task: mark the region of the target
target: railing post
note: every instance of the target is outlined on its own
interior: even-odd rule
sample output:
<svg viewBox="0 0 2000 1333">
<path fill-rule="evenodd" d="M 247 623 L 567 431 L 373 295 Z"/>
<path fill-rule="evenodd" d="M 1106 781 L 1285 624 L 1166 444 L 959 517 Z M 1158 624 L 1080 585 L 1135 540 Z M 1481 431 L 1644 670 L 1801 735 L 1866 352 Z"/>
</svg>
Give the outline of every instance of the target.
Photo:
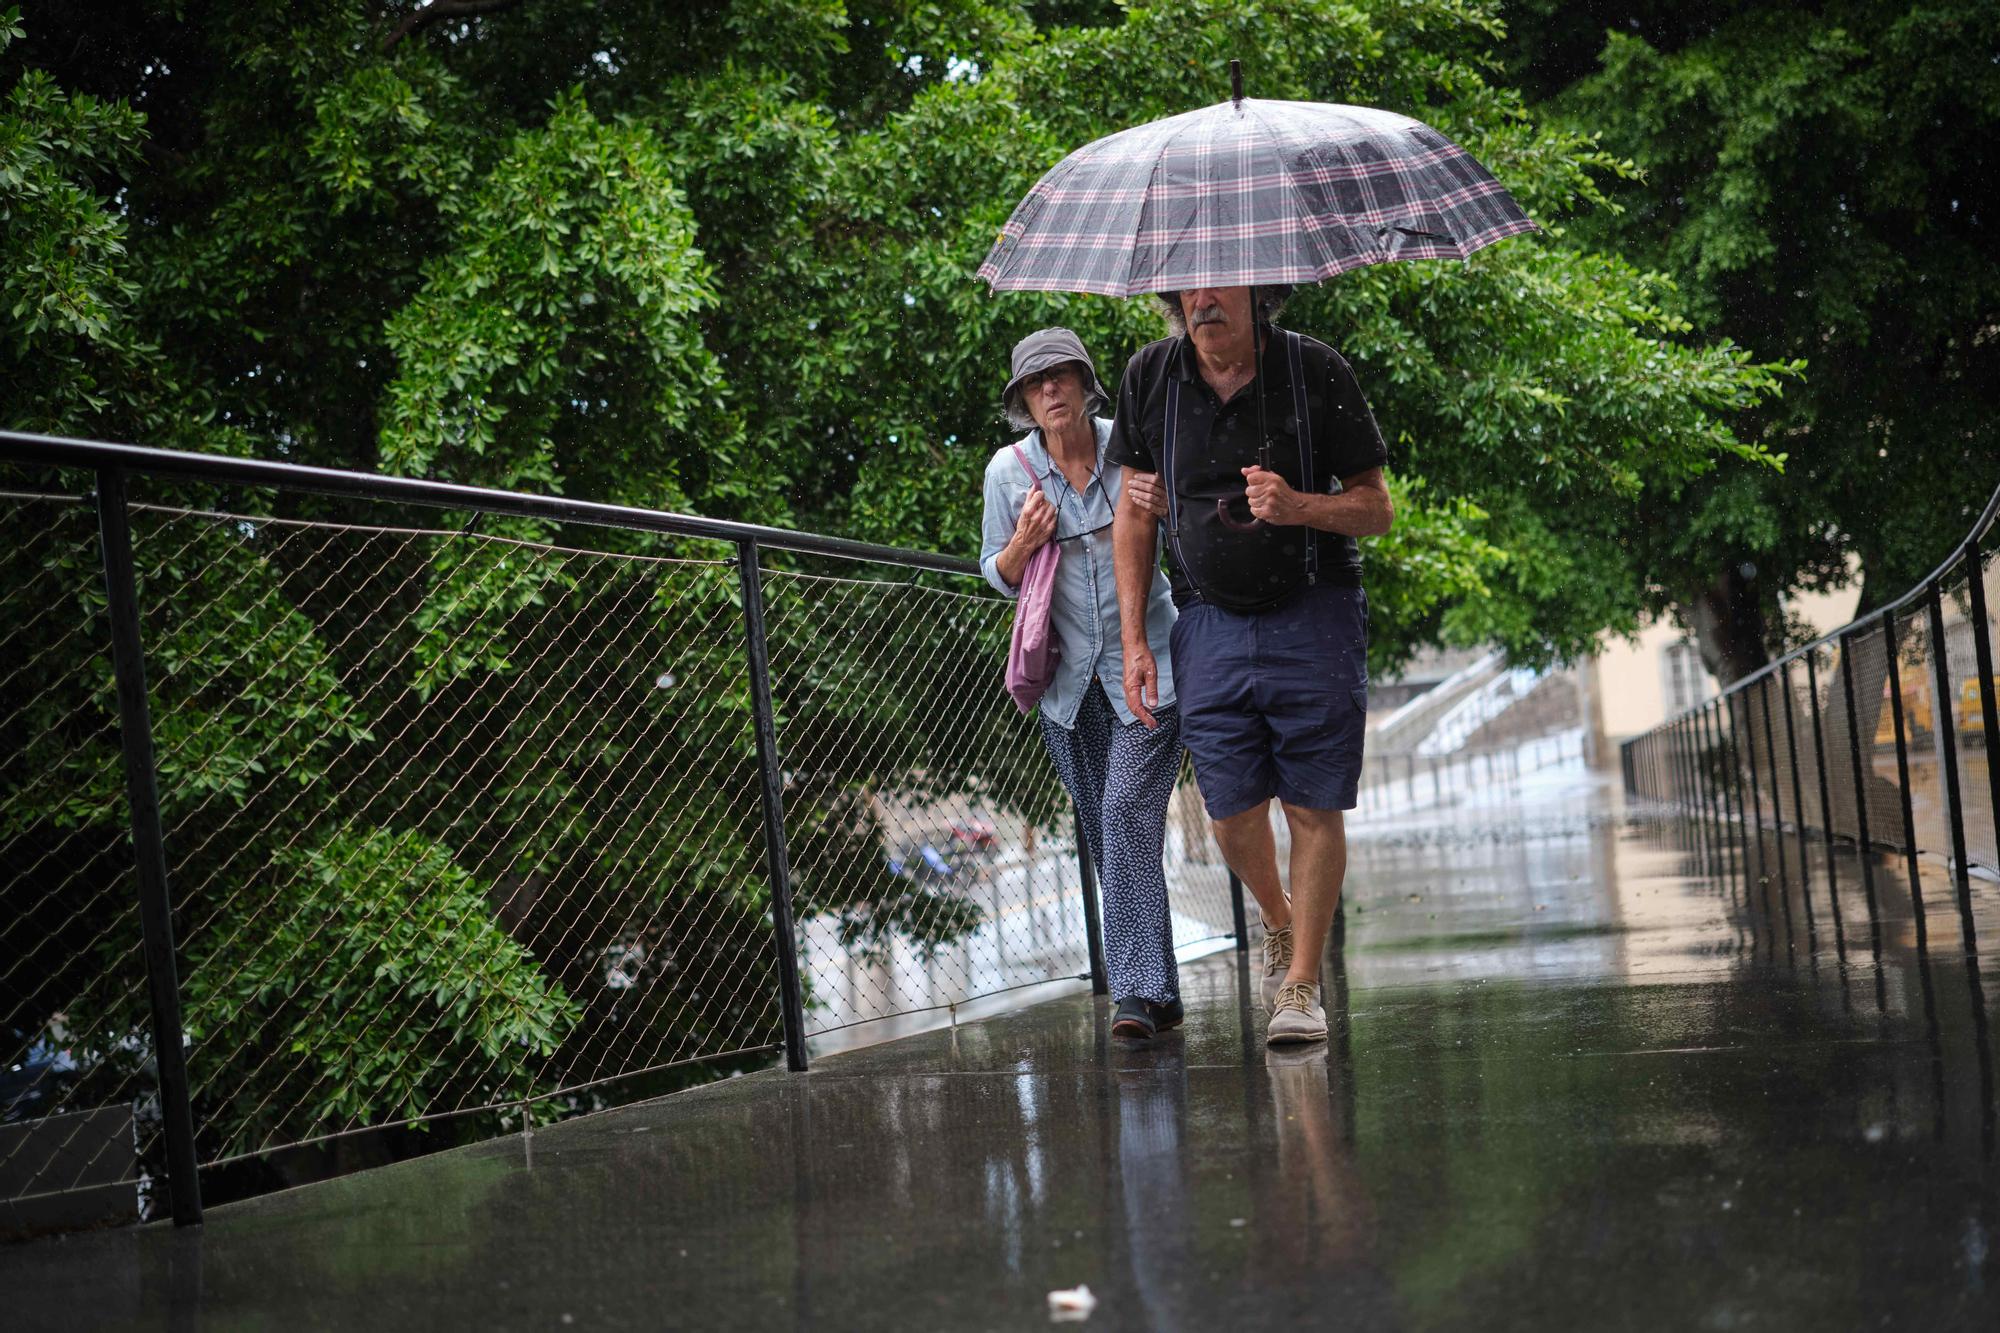
<svg viewBox="0 0 2000 1333">
<path fill-rule="evenodd" d="M 1086 929 L 1086 936 L 1092 994 L 1102 996 L 1109 994 L 1108 974 L 1105 962 L 1100 907 L 1095 869 L 1081 813 L 1073 808 L 1073 822 Z"/>
<path fill-rule="evenodd" d="M 1244 886 L 1239 876 L 1232 869 L 1228 875 L 1237 952 L 1247 952 L 1249 945 L 1247 930 L 1247 916 L 1245 904 Z"/>
<path fill-rule="evenodd" d="M 1837 956 L 1845 963 L 1844 921 L 1838 894 L 1837 863 L 1835 852 L 1833 824 L 1817 676 L 1816 649 L 1806 654 L 1812 733 L 1817 778 L 1822 815 L 1822 840 L 1825 853 L 1830 911 L 1832 915 Z"/>
<path fill-rule="evenodd" d="M 1752 703 L 1747 690 L 1741 690 L 1734 696 L 1740 703 L 1742 742 L 1736 749 L 1741 765 L 1739 781 L 1747 780 L 1750 799 L 1750 822 L 1748 826 L 1756 838 L 1755 849 L 1756 871 L 1760 883 L 1768 890 L 1771 877 L 1762 841 L 1762 793 L 1757 774 L 1754 744 L 1755 733 L 1751 720 Z"/>
<path fill-rule="evenodd" d="M 1780 664 L 1779 676 L 1784 696 L 1788 760 L 1792 779 L 1793 807 L 1798 838 L 1798 850 L 1801 875 L 1801 894 L 1810 936 L 1816 930 L 1810 896 L 1809 852 L 1807 834 L 1808 825 L 1803 803 L 1803 785 L 1799 771 L 1794 699 L 1789 672 L 1791 663 L 1788 659 Z"/>
<path fill-rule="evenodd" d="M 808 1068 L 790 872 L 783 812 L 781 763 L 772 700 L 759 551 L 756 541 L 747 539 L 738 542 L 738 561 L 760 776 L 761 799 L 772 899 L 772 921 L 778 957 L 784 1042 L 788 1070 L 800 1072 Z"/>
<path fill-rule="evenodd" d="M 1668 724 L 1667 740 L 1671 760 L 1677 818 L 1677 834 L 1683 847 L 1699 854 L 1691 819 L 1692 785 L 1686 751 L 1686 732 L 1684 720 L 1676 720 Z"/>
<path fill-rule="evenodd" d="M 1697 779 L 1702 789 L 1704 815 L 1708 824 L 1708 870 L 1711 875 L 1720 876 L 1723 872 L 1721 840 L 1722 833 L 1718 811 L 1712 761 L 1715 751 L 1712 735 L 1715 703 L 1711 700 L 1701 705 L 1695 718 Z"/>
<path fill-rule="evenodd" d="M 1819 701 L 1815 651 L 1806 654 L 1813 745 L 1822 814 L 1823 844 L 1826 852 L 1829 893 L 1834 911 L 1838 914 L 1837 873 L 1834 851 L 1834 833 L 1822 722 L 1822 712 Z"/>
<path fill-rule="evenodd" d="M 1681 805 L 1682 785 L 1677 752 L 1677 727 L 1670 719 L 1654 731 L 1655 742 L 1660 756 L 1660 770 L 1664 801 L 1674 813 L 1678 814 Z M 1680 829 L 1674 828 L 1672 834 L 1677 839 L 1680 835 Z"/>
<path fill-rule="evenodd" d="M 1719 784 L 1718 809 L 1726 838 L 1734 830 L 1734 848 L 1725 847 L 1725 865 L 1732 887 L 1741 886 L 1744 904 L 1748 904 L 1750 891 L 1747 848 L 1742 843 L 1740 790 L 1736 776 L 1734 722 L 1734 708 L 1729 695 L 1723 693 L 1716 701 L 1713 723 L 1716 745 L 1716 765 Z"/>
<path fill-rule="evenodd" d="M 1917 942 L 1920 948 L 1927 947 L 1927 929 L 1921 891 L 1920 870 L 1911 796 L 1905 714 L 1902 701 L 1897 639 L 1894 613 L 1883 616 L 1887 672 L 1895 739 L 1903 836 L 1911 899 Z"/>
<path fill-rule="evenodd" d="M 1773 676 L 1767 674 L 1759 685 L 1759 702 L 1762 715 L 1762 729 L 1766 745 L 1766 758 L 1772 780 L 1773 814 L 1773 830 L 1779 882 L 1782 886 L 1788 883 L 1788 875 L 1783 825 L 1782 786 L 1776 762 L 1775 731 L 1771 718 L 1771 703 L 1770 696 Z"/>
<path fill-rule="evenodd" d="M 176 1226 L 198 1225 L 202 1220 L 173 931 L 130 532 L 123 472 L 107 467 L 97 473 L 97 498 L 121 736 L 153 1033 L 173 1216 Z"/>
<path fill-rule="evenodd" d="M 1699 710 L 1689 712 L 1683 724 L 1683 749 L 1686 778 L 1688 807 L 1686 816 L 1692 828 L 1692 842 L 1698 864 L 1705 867 L 1710 860 L 1709 830 L 1703 818 L 1703 788 L 1701 780 L 1699 749 Z"/>
<path fill-rule="evenodd" d="M 1995 700 L 1993 658 L 1985 593 L 1983 560 L 1976 540 L 1969 544 L 1965 559 L 1970 598 L 1969 608 L 1972 624 L 1989 789 L 1990 810 L 1996 829 L 2000 829 L 2000 762 L 2000 704 Z"/>
<path fill-rule="evenodd" d="M 1929 589 L 1928 604 L 1932 643 L 1932 662 L 1936 693 L 1934 704 L 1934 728 L 1938 739 L 1953 857 L 1954 880 L 1963 910 L 1969 915 L 1970 887 L 1962 803 L 1962 793 L 1957 757 L 1955 717 L 1949 692 L 1950 683 L 1941 595 L 1938 584 L 1933 583 Z"/>
<path fill-rule="evenodd" d="M 1744 819 L 1745 836 L 1753 838 L 1755 872 L 1767 927 L 1776 928 L 1770 905 L 1771 883 L 1762 845 L 1761 792 L 1756 780 L 1754 746 L 1749 721 L 1750 705 L 1746 692 L 1738 690 L 1729 695 L 1731 702 L 1732 752 L 1737 761 L 1738 805 L 1739 816 L 1745 815 L 1743 788 L 1747 779 L 1750 801 L 1749 814 Z M 1736 705 L 1740 700 L 1742 721 L 1738 722 Z"/>
<path fill-rule="evenodd" d="M 1868 821 L 1866 790 L 1862 761 L 1859 717 L 1856 705 L 1852 666 L 1854 640 L 1851 632 L 1840 636 L 1843 688 L 1848 720 L 1850 756 L 1856 806 L 1858 842 L 1865 898 L 1869 907 L 1871 922 L 1876 918 L 1876 904 L 1871 850 L 1872 842 Z"/>
<path fill-rule="evenodd" d="M 1717 818 L 1723 841 L 1722 854 L 1725 877 L 1733 895 L 1738 884 L 1742 885 L 1746 903 L 1748 898 L 1747 857 L 1738 837 L 1732 832 L 1739 826 L 1734 777 L 1733 736 L 1725 732 L 1725 722 L 1733 727 L 1733 709 L 1726 694 L 1719 694 L 1712 706 L 1711 727 L 1714 750 L 1714 765 L 1717 788 Z"/>
<path fill-rule="evenodd" d="M 1793 917 L 1790 903 L 1780 783 L 1776 761 L 1775 734 L 1771 719 L 1770 695 L 1773 676 L 1768 673 L 1759 684 L 1759 699 L 1762 715 L 1762 729 L 1766 744 L 1766 755 L 1772 781 L 1773 811 L 1773 839 L 1778 871 L 1778 890 L 1787 933 L 1788 950 L 1792 947 Z"/>
</svg>

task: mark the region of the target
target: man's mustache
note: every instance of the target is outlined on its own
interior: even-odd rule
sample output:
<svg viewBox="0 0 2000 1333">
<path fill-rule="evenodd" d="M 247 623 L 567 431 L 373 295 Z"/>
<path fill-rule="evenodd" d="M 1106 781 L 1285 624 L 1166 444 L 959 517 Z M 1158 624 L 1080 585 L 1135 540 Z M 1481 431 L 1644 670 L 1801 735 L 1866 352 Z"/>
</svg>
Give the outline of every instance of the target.
<svg viewBox="0 0 2000 1333">
<path fill-rule="evenodd" d="M 1226 316 L 1219 305 L 1212 305 L 1199 308 L 1192 314 L 1191 327 L 1200 327 L 1207 324 L 1216 323 L 1226 323 Z"/>
</svg>

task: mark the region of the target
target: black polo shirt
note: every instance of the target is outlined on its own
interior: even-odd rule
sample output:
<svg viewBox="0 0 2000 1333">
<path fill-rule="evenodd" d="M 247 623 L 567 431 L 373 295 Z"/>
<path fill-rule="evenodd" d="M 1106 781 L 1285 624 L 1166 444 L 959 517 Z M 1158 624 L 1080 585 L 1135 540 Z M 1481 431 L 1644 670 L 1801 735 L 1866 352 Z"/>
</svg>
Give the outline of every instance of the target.
<svg viewBox="0 0 2000 1333">
<path fill-rule="evenodd" d="M 1186 493 L 1242 492 L 1241 469 L 1258 462 L 1257 409 L 1249 386 L 1224 404 L 1201 376 L 1191 338 L 1178 335 L 1149 344 L 1132 357 L 1122 379 L 1106 460 L 1145 472 L 1160 473 L 1169 376 L 1182 380 L 1176 450 L 1177 488 Z M 1348 478 L 1386 464 L 1386 446 L 1350 366 L 1338 352 L 1311 337 L 1300 337 L 1310 427 L 1313 470 L 1320 491 L 1332 490 L 1327 480 Z M 1289 359 L 1282 330 L 1273 329 L 1266 341 L 1260 371 L 1274 468 L 1292 487 L 1303 490 Z M 1316 530 L 1319 581 L 1342 586 L 1361 586 L 1361 559 L 1354 537 Z M 1170 569 L 1175 604 L 1184 608 L 1195 598 L 1194 586 L 1174 560 Z"/>
</svg>

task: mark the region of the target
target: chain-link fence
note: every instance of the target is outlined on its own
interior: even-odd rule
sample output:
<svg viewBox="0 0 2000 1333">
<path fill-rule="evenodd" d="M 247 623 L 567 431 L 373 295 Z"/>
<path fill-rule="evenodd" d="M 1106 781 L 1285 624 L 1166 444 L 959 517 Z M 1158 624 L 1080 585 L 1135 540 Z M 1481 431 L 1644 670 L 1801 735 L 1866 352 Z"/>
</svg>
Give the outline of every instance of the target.
<svg viewBox="0 0 2000 1333">
<path fill-rule="evenodd" d="M 1905 597 L 1736 683 L 1722 695 L 1625 744 L 1623 760 L 1628 791 L 1667 804 L 1689 818 L 1691 839 L 1715 872 L 1747 883 L 1785 884 L 1806 878 L 1814 851 L 1839 845 L 1898 853 L 1906 860 L 1910 893 L 1921 893 L 1921 861 L 1943 865 L 1959 894 L 1964 922 L 1973 871 L 2000 873 L 1994 814 L 2000 806 L 2000 776 L 1989 762 L 2000 742 L 1992 680 L 1993 610 L 2000 595 L 2000 554 L 1990 548 L 2000 496 L 1996 494 L 1973 531 L 1955 554 Z M 1872 902 L 1878 872 L 1865 855 L 1858 872 Z"/>
<path fill-rule="evenodd" d="M 0 1104 L 0 1231 L 143 1213 L 198 1216 L 197 1174 L 279 1163 L 273 1183 L 338 1168 L 341 1151 L 399 1136 L 390 1156 L 647 1095 L 781 1052 L 801 1068 L 808 1037 L 1044 982 L 1100 975 L 1089 866 L 1037 732 L 999 688 L 1013 605 L 988 591 L 971 562 L 735 525 L 434 485 L 10 436 L 0 486 L 0 995 L 7 1008 Z M 1233 937 L 1230 885 L 1187 779 L 1174 796 L 1167 854 L 1178 944 Z"/>
</svg>

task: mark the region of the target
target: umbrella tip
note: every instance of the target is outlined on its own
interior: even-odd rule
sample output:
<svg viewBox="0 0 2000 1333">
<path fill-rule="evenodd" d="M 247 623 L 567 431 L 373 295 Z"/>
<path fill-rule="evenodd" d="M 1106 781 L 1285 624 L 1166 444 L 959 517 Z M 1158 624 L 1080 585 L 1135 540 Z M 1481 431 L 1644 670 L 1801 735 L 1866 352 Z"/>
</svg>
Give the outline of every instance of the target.
<svg viewBox="0 0 2000 1333">
<path fill-rule="evenodd" d="M 1230 59 L 1229 64 L 1232 101 L 1239 105 L 1244 100 L 1242 70 L 1241 59 Z"/>
</svg>

